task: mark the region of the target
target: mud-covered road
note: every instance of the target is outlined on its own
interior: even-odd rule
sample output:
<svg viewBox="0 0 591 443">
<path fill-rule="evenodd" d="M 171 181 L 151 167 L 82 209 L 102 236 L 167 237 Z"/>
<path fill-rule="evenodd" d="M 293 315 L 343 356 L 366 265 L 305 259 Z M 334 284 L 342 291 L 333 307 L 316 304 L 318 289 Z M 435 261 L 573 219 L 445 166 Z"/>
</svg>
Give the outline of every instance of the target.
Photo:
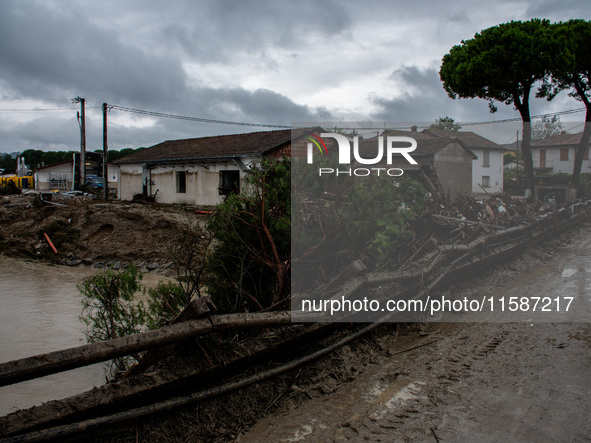
<svg viewBox="0 0 591 443">
<path fill-rule="evenodd" d="M 237 437 L 240 442 L 412 441 L 429 442 L 499 442 L 591 441 L 591 323 L 584 323 L 585 315 L 578 314 L 579 323 L 544 322 L 544 317 L 511 323 L 433 323 L 422 325 L 418 334 L 383 335 L 380 340 L 381 363 L 369 367 L 350 383 L 343 384 L 334 392 L 286 408 L 261 420 L 246 433 Z M 456 296 L 498 294 L 516 296 L 536 294 L 554 296 L 569 294 L 589 302 L 591 294 L 591 224 L 587 224 L 576 231 L 542 246 L 477 280 L 453 289 Z"/>
</svg>

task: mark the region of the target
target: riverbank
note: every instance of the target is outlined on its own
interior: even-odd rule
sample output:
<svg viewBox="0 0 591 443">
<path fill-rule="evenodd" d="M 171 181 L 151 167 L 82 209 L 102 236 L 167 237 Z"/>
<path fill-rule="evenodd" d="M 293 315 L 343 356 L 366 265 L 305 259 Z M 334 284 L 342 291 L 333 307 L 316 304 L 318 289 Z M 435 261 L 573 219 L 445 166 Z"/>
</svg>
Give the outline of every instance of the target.
<svg viewBox="0 0 591 443">
<path fill-rule="evenodd" d="M 109 266 L 117 268 L 133 261 L 142 271 L 157 271 L 166 274 L 173 262 L 172 246 L 181 240 L 183 229 L 195 227 L 205 220 L 204 216 L 193 213 L 195 208 L 182 206 L 132 203 L 116 201 L 103 202 L 85 197 L 71 197 L 54 194 L 51 203 L 42 203 L 32 194 L 23 194 L 0 197 L 0 253 L 6 256 L 32 259 L 69 266 L 87 266 L 98 268 Z M 56 249 L 55 253 L 45 235 L 45 233 Z"/>
</svg>

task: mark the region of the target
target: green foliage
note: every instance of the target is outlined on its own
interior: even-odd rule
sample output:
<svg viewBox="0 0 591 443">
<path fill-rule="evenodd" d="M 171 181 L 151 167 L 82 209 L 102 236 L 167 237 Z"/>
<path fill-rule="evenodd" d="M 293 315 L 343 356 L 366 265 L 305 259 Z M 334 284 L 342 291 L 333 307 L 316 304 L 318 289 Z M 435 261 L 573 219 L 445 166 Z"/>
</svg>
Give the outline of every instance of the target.
<svg viewBox="0 0 591 443">
<path fill-rule="evenodd" d="M 537 95 L 552 100 L 556 94 L 563 90 L 570 90 L 569 95 L 584 103 L 588 108 L 591 88 L 591 55 L 588 50 L 591 45 L 591 22 L 578 19 L 574 19 L 567 22 L 561 22 L 553 24 L 554 38 L 561 49 L 561 63 L 556 63 L 551 66 L 551 79 L 546 79 Z"/>
<path fill-rule="evenodd" d="M 556 94 L 563 90 L 568 90 L 571 97 L 583 102 L 586 108 L 585 127 L 575 156 L 572 174 L 571 185 L 579 187 L 581 171 L 585 151 L 591 139 L 591 55 L 589 49 L 591 45 L 591 22 L 578 19 L 574 19 L 567 22 L 561 22 L 553 25 L 555 32 L 554 37 L 561 49 L 564 61 L 553 65 L 550 70 L 551 80 L 546 79 L 536 95 L 552 100 Z M 579 188 L 579 197 L 582 197 L 582 188 Z"/>
<path fill-rule="evenodd" d="M 529 94 L 534 83 L 545 78 L 553 67 L 565 62 L 565 58 L 559 56 L 561 52 L 558 43 L 554 38 L 553 30 L 548 20 L 533 19 L 525 22 L 517 21 L 502 24 L 483 30 L 473 38 L 451 48 L 450 52 L 444 56 L 440 71 L 440 76 L 449 97 L 473 98 L 477 97 L 490 100 L 491 111 L 496 111 L 494 101 L 514 105 L 523 114 L 527 108 L 529 117 Z"/>
<path fill-rule="evenodd" d="M 461 125 L 455 122 L 453 118 L 447 116 L 443 117 L 439 117 L 434 124 L 430 125 L 429 129 L 437 129 L 449 131 L 453 131 L 457 132 L 461 129 Z"/>
<path fill-rule="evenodd" d="M 26 164 L 33 170 L 35 170 L 43 165 L 47 166 L 58 163 L 72 161 L 73 157 L 74 151 L 46 151 L 29 149 L 22 152 L 21 156 L 25 158 Z"/>
<path fill-rule="evenodd" d="M 367 253 L 372 255 L 378 264 L 383 262 L 403 244 L 413 238 L 413 231 L 410 223 L 422 214 L 427 198 L 427 193 L 423 187 L 414 180 L 405 178 L 393 181 L 391 177 L 370 177 L 356 180 L 355 185 L 348 192 L 345 209 L 340 214 L 349 239 L 347 243 L 349 248 L 353 247 L 357 250 L 357 254 Z"/>
<path fill-rule="evenodd" d="M 173 319 L 181 312 L 186 305 L 185 292 L 181 286 L 177 283 L 169 282 L 165 283 L 159 282 L 156 288 L 148 288 L 148 304 L 149 314 L 147 317 L 147 324 L 149 329 L 156 329 L 165 325 L 170 324 Z"/>
<path fill-rule="evenodd" d="M 541 140 L 562 133 L 563 127 L 560 121 L 560 117 L 556 115 L 552 116 L 544 116 L 540 119 L 535 122 L 532 128 L 532 140 L 535 141 Z"/>
<path fill-rule="evenodd" d="M 72 161 L 74 152 L 78 151 L 47 151 L 28 149 L 19 154 L 24 157 L 27 165 L 33 170 L 35 170 L 43 165 L 47 166 L 64 162 Z M 130 148 L 125 148 L 120 150 L 108 150 L 108 157 L 110 163 L 118 160 L 137 151 L 145 149 L 141 148 L 136 149 Z M 8 172 L 13 172 L 16 168 L 16 159 L 12 159 L 9 154 L 0 156 L 0 169 L 4 169 Z M 102 148 L 93 152 L 103 153 Z"/>
<path fill-rule="evenodd" d="M 108 161 L 111 162 L 115 162 L 135 152 L 138 152 L 142 150 L 145 150 L 147 148 L 140 148 L 136 149 L 130 148 L 124 148 L 120 150 L 109 150 L 108 153 Z"/>
<path fill-rule="evenodd" d="M 417 182 L 409 178 L 371 175 L 366 177 L 357 177 L 349 181 L 349 187 L 337 198 L 323 199 L 308 193 L 303 187 L 294 196 L 298 198 L 294 206 L 293 247 L 294 269 L 297 275 L 295 292 L 308 291 L 316 285 L 325 283 L 337 275 L 354 260 L 360 259 L 370 269 L 386 268 L 395 265 L 401 249 L 414 238 L 415 222 L 423 214 L 428 197 L 427 191 Z M 320 181 L 329 177 L 319 177 Z"/>
<path fill-rule="evenodd" d="M 451 98 L 480 98 L 488 100 L 491 112 L 497 111 L 496 102 L 512 105 L 518 110 L 524 123 L 522 145 L 527 187 L 534 196 L 534 174 L 530 143 L 531 139 L 530 110 L 529 102 L 531 90 L 536 82 L 545 83 L 552 70 L 569 63 L 572 58 L 568 52 L 563 50 L 560 39 L 556 38 L 555 29 L 548 20 L 532 19 L 528 21 L 513 21 L 488 28 L 476 34 L 473 38 L 451 48 L 450 52 L 444 56 L 440 70 L 440 75 L 444 88 Z"/>
<path fill-rule="evenodd" d="M 515 154 L 507 152 L 503 154 L 503 164 L 506 165 L 516 160 L 516 158 Z"/>
<path fill-rule="evenodd" d="M 177 278 L 177 282 L 184 295 L 184 300 L 183 307 L 189 304 L 191 300 L 195 295 L 200 296 L 203 275 L 205 271 L 207 255 L 207 251 L 213 239 L 213 234 L 208 230 L 204 229 L 197 224 L 190 226 L 185 226 L 179 230 L 178 235 L 169 252 Z"/>
<path fill-rule="evenodd" d="M 291 191 L 290 180 L 291 161 L 287 159 L 273 161 L 264 159 L 259 168 L 252 170 L 241 185 L 241 193 L 229 195 L 209 220 L 208 227 L 215 237 L 214 247 L 207 264 L 208 278 L 207 284 L 209 293 L 220 312 L 235 312 L 247 310 L 260 310 L 281 300 L 289 294 L 289 267 L 291 250 L 290 235 L 291 219 L 290 195 Z"/>
<path fill-rule="evenodd" d="M 16 162 L 16 158 L 12 158 L 9 154 L 2 154 L 4 155 L 0 155 L 0 169 L 4 169 L 6 174 L 7 173 L 14 173 L 14 170 L 15 172 L 17 166 Z"/>
<path fill-rule="evenodd" d="M 109 269 L 85 279 L 78 288 L 83 295 L 83 308 L 80 319 L 87 327 L 85 335 L 89 343 L 99 342 L 137 333 L 143 329 L 146 322 L 147 315 L 142 302 L 137 303 L 133 298 L 138 293 L 143 293 L 144 289 L 140 282 L 142 275 L 135 266 L 131 265 L 126 270 L 119 272 Z M 126 370 L 133 361 L 137 360 L 138 356 L 134 355 L 114 359 L 109 364 L 109 369 L 112 376 L 119 372 Z"/>
</svg>

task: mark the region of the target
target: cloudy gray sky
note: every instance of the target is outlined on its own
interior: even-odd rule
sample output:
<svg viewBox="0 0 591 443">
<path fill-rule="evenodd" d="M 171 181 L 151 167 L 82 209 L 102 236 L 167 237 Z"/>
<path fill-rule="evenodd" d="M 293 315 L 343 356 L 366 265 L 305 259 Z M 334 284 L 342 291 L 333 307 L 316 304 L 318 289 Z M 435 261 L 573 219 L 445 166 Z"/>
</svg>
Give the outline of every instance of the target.
<svg viewBox="0 0 591 443">
<path fill-rule="evenodd" d="M 410 1 L 308 0 L 291 1 L 269 0 L 0 0 L 0 152 L 13 152 L 28 149 L 78 149 L 79 131 L 76 113 L 80 106 L 71 102 L 74 97 L 85 97 L 87 109 L 87 145 L 91 150 L 102 147 L 102 103 L 158 112 L 221 120 L 286 125 L 296 122 L 356 121 L 429 122 L 447 114 L 459 121 L 482 121 L 519 117 L 511 106 L 500 105 L 498 114 L 491 115 L 484 100 L 450 100 L 443 89 L 438 74 L 441 58 L 452 46 L 486 28 L 504 22 L 539 17 L 556 21 L 574 18 L 591 19 L 589 0 L 500 0 Z M 200 123 L 152 117 L 114 110 L 109 113 L 109 148 L 150 146 L 164 140 L 257 130 L 261 128 Z M 534 99 L 533 114 L 580 108 L 581 104 L 563 93 L 552 103 Z M 568 116 L 572 120 L 583 120 L 584 113 Z"/>
</svg>

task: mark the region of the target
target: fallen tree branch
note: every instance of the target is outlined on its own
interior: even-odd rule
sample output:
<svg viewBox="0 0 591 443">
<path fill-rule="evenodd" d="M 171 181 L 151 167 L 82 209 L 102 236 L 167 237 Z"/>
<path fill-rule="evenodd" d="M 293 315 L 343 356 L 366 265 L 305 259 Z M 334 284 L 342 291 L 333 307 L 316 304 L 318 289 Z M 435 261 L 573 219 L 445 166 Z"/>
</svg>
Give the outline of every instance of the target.
<svg viewBox="0 0 591 443">
<path fill-rule="evenodd" d="M 196 393 L 168 400 L 158 403 L 105 416 L 70 424 L 1 439 L 0 443 L 33 442 L 64 437 L 80 432 L 86 432 L 100 426 L 105 427 L 132 419 L 136 419 L 159 412 L 167 411 L 239 389 L 277 375 L 319 358 L 360 337 L 377 327 L 380 323 L 373 323 L 354 333 L 349 335 L 329 346 L 280 366 L 242 379 Z"/>
<path fill-rule="evenodd" d="M 289 312 L 272 312 L 270 313 L 234 314 L 213 316 L 208 319 L 196 320 L 191 320 L 163 327 L 159 329 L 101 342 L 29 357 L 0 364 L 0 387 L 63 371 L 104 361 L 134 353 L 196 338 L 213 331 L 235 330 L 286 325 L 290 324 L 291 318 Z"/>
</svg>

